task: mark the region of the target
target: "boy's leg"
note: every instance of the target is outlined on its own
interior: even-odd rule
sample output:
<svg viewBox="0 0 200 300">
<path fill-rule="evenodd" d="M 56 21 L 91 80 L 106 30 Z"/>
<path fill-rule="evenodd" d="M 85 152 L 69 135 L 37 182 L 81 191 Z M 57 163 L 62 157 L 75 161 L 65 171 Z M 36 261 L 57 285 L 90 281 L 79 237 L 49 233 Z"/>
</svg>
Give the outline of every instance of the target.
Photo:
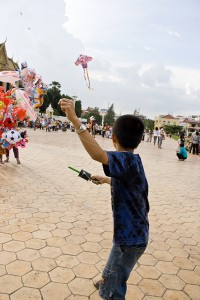
<svg viewBox="0 0 200 300">
<path fill-rule="evenodd" d="M 125 300 L 126 288 L 126 283 L 133 268 L 138 260 L 145 250 L 146 246 L 139 248 L 132 246 L 125 246 L 113 245 L 108 261 L 105 267 L 102 275 L 102 279 L 99 285 L 99 293 L 102 299 L 111 299 L 115 300 L 116 299 Z"/>
</svg>

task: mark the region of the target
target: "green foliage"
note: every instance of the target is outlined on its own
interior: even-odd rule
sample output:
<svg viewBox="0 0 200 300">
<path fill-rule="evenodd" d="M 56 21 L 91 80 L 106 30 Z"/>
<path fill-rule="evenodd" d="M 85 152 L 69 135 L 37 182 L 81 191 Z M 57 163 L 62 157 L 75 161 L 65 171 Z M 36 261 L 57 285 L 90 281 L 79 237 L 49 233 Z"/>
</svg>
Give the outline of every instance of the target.
<svg viewBox="0 0 200 300">
<path fill-rule="evenodd" d="M 62 112 L 58 103 L 61 98 L 66 98 L 70 99 L 72 98 L 67 95 L 61 95 L 61 89 L 60 91 L 61 86 L 59 82 L 54 81 L 48 86 L 50 86 L 47 91 L 47 92 L 44 96 L 44 102 L 42 106 L 40 108 L 40 112 L 43 113 L 45 112 L 49 105 L 50 103 L 54 111 L 54 115 L 66 116 L 64 115 L 66 114 Z"/>
<path fill-rule="evenodd" d="M 154 129 L 154 125 L 155 121 L 150 119 L 145 119 L 143 120 L 144 126 L 146 129 L 149 129 L 153 130 Z"/>
<path fill-rule="evenodd" d="M 82 113 L 82 105 L 81 100 L 77 100 L 75 103 L 75 111 L 78 118 L 80 118 Z"/>
<path fill-rule="evenodd" d="M 115 118 L 114 105 L 112 104 L 109 108 L 106 115 L 105 114 L 104 120 L 105 125 L 106 123 L 110 126 L 112 126 L 115 120 Z"/>
<path fill-rule="evenodd" d="M 166 134 L 172 133 L 170 134 L 175 134 L 180 132 L 183 128 L 182 126 L 172 125 L 165 125 L 163 128 L 165 129 L 163 130 L 167 133 Z"/>
<path fill-rule="evenodd" d="M 92 115 L 95 119 L 96 123 L 98 123 L 100 125 L 102 122 L 102 117 L 99 112 L 99 108 L 95 107 L 93 111 L 91 112 L 87 112 L 86 114 L 82 115 L 82 118 L 84 118 L 88 120 L 88 122 L 90 118 Z"/>
</svg>

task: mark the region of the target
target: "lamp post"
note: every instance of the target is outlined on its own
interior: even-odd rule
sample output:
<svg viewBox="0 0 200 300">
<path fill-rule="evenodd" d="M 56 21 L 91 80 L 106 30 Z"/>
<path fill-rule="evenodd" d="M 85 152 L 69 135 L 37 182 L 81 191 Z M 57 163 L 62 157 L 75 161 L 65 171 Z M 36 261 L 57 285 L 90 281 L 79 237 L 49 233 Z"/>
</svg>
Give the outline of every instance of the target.
<svg viewBox="0 0 200 300">
<path fill-rule="evenodd" d="M 72 98 L 74 102 L 74 107 L 75 109 L 75 104 L 78 97 L 79 96 L 74 95 L 73 97 L 72 95 Z"/>
<path fill-rule="evenodd" d="M 102 109 L 100 110 L 100 114 L 102 117 L 102 129 L 104 125 L 104 118 L 107 113 L 107 110 L 106 109 Z"/>
</svg>

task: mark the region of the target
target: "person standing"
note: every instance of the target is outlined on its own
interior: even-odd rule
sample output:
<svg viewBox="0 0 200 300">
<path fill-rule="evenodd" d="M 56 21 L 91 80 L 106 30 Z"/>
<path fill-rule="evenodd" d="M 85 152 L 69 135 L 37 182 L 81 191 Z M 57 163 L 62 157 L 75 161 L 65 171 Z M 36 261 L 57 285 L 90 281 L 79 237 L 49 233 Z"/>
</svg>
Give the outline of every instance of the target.
<svg viewBox="0 0 200 300">
<path fill-rule="evenodd" d="M 140 144 L 144 130 L 144 124 L 138 117 L 131 115 L 125 115 L 118 117 L 113 126 L 112 141 L 116 151 L 104 151 L 96 141 L 87 131 L 76 115 L 73 102 L 66 99 L 60 99 L 61 108 L 66 114 L 69 120 L 74 124 L 77 133 L 84 147 L 93 160 L 100 162 L 103 166 L 104 172 L 106 176 L 92 176 L 92 181 L 97 184 L 101 184 L 106 183 L 111 185 L 111 199 L 113 214 L 114 229 L 113 238 L 113 245 L 107 262 L 102 275 L 102 279 L 95 283 L 95 287 L 99 290 L 99 294 L 102 299 L 118 299 L 125 300 L 128 279 L 132 270 L 139 259 L 143 254 L 148 244 L 149 232 L 149 227 L 148 214 L 149 210 L 148 193 L 148 184 L 141 159 L 138 154 L 134 154 L 134 150 Z"/>
<path fill-rule="evenodd" d="M 155 127 L 153 134 L 154 142 L 154 146 L 158 140 L 159 135 L 159 131 L 158 127 Z"/>
<path fill-rule="evenodd" d="M 194 154 L 198 155 L 199 153 L 200 138 L 199 133 L 197 130 L 194 135 L 192 137 L 192 143 L 190 152 L 190 154 L 192 150 L 192 154 Z"/>
<path fill-rule="evenodd" d="M 158 148 L 162 149 L 161 145 L 162 146 L 163 139 L 164 140 L 165 139 L 165 135 L 164 131 L 162 127 L 160 127 L 158 139 Z"/>
</svg>

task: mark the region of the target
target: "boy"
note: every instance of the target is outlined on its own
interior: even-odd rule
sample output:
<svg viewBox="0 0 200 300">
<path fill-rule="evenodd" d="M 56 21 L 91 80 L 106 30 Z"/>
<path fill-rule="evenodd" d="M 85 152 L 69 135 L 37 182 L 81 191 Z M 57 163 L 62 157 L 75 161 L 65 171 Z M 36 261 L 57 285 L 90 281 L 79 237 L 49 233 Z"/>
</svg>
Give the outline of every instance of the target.
<svg viewBox="0 0 200 300">
<path fill-rule="evenodd" d="M 102 279 L 94 285 L 99 289 L 99 293 L 102 299 L 119 299 L 124 300 L 126 292 L 126 283 L 133 268 L 136 263 L 145 250 L 148 242 L 148 234 L 149 230 L 148 215 L 149 208 L 148 197 L 148 185 L 140 157 L 134 154 L 134 149 L 140 144 L 144 130 L 144 125 L 140 119 L 132 115 L 125 115 L 118 118 L 113 127 L 112 138 L 114 146 L 117 151 L 104 151 L 88 132 L 77 117 L 75 113 L 73 101 L 62 99 L 60 101 L 61 108 L 66 114 L 68 118 L 74 125 L 81 141 L 86 150 L 93 159 L 102 163 L 105 173 L 108 177 L 96 176 L 92 177 L 94 183 L 100 184 L 105 183 L 111 184 L 112 203 L 114 226 L 113 246 L 109 258 L 102 275 Z"/>
<path fill-rule="evenodd" d="M 179 159 L 179 160 L 183 160 L 187 159 L 188 155 L 187 154 L 186 148 L 185 150 L 184 145 L 183 143 L 180 143 L 180 147 L 179 152 L 178 150 L 176 154 Z"/>
</svg>

